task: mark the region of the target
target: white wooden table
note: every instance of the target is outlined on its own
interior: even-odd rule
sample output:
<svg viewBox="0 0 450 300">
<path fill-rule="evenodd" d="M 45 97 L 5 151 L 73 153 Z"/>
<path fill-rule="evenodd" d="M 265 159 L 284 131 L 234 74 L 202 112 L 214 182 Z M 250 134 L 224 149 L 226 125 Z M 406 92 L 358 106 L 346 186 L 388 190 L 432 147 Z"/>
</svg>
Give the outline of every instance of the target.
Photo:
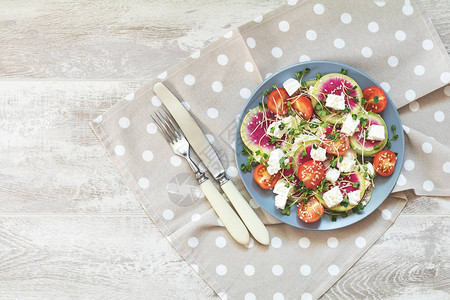
<svg viewBox="0 0 450 300">
<path fill-rule="evenodd" d="M 216 39 L 231 29 L 286 2 L 279 0 L 178 1 L 174 0 L 131 1 L 54 1 L 48 0 L 23 2 L 0 0 L 0 188 L 0 298 L 87 298 L 212 299 L 217 297 L 208 285 L 182 260 L 147 217 L 127 187 L 89 127 L 88 122 L 158 74 Z M 349 272 L 324 295 L 323 299 L 373 298 L 392 299 L 448 299 L 450 287 L 450 202 L 445 199 L 420 197 L 410 202 L 395 223 Z M 450 52 L 450 6 L 447 0 L 419 0 L 426 16 L 431 18 L 446 46 Z"/>
</svg>

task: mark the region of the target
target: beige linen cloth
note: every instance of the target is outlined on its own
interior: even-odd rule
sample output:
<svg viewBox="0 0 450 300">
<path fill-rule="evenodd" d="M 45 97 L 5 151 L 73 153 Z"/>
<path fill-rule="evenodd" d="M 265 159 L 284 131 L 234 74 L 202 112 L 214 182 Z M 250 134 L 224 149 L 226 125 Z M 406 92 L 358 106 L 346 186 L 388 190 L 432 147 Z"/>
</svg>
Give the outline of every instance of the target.
<svg viewBox="0 0 450 300">
<path fill-rule="evenodd" d="M 406 197 L 402 190 L 413 189 L 417 195 L 450 196 L 450 144 L 448 137 L 450 126 L 450 85 L 450 59 L 431 22 L 423 18 L 416 6 L 408 1 L 377 1 L 371 2 L 322 0 L 318 1 L 289 1 L 287 5 L 231 31 L 222 38 L 166 72 L 110 109 L 91 123 L 93 129 L 145 211 L 179 253 L 217 293 L 223 299 L 317 299 L 328 289 L 369 249 L 394 221 L 406 204 Z M 404 125 L 406 147 L 405 162 L 394 193 L 370 216 L 349 227 L 331 231 L 311 231 L 297 229 L 280 223 L 261 210 L 252 198 L 250 204 L 267 225 L 271 238 L 271 246 L 263 246 L 252 240 L 247 248 L 233 241 L 199 190 L 187 164 L 173 153 L 151 120 L 150 113 L 162 104 L 152 91 L 152 85 L 161 79 L 184 103 L 219 153 L 228 174 L 246 198 L 250 199 L 240 180 L 234 158 L 234 135 L 237 117 L 252 91 L 271 73 L 296 62 L 309 60 L 329 60 L 349 64 L 365 72 L 378 81 L 395 102 Z"/>
</svg>

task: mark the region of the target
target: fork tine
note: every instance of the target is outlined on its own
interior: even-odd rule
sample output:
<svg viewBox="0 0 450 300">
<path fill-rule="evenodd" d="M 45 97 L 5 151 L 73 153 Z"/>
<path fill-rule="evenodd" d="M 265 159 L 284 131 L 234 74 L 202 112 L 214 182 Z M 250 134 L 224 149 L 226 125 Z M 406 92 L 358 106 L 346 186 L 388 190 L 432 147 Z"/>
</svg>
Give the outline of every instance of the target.
<svg viewBox="0 0 450 300">
<path fill-rule="evenodd" d="M 178 136 L 176 135 L 174 131 L 168 123 L 166 119 L 160 111 L 156 112 L 156 115 L 159 120 L 173 142 L 175 142 L 177 139 L 178 141 Z"/>
<path fill-rule="evenodd" d="M 176 123 L 171 116 L 169 112 L 164 109 L 164 110 L 159 113 L 164 117 L 164 120 L 170 128 L 173 133 L 176 137 L 177 139 L 181 139 L 182 137 L 179 132 L 178 130 L 179 128 Z"/>
<path fill-rule="evenodd" d="M 170 135 L 167 131 L 164 126 L 159 120 L 158 116 L 155 113 L 156 118 L 156 120 L 152 114 L 151 117 L 158 127 L 166 140 L 167 140 L 168 143 L 172 143 L 172 139 Z"/>
<path fill-rule="evenodd" d="M 168 117 L 171 122 L 170 122 L 172 125 L 174 130 L 178 133 L 179 137 L 180 138 L 184 137 L 184 135 L 180 127 L 176 121 L 173 117 L 172 115 L 164 105 L 163 107 L 162 107 L 164 111 Z"/>
</svg>

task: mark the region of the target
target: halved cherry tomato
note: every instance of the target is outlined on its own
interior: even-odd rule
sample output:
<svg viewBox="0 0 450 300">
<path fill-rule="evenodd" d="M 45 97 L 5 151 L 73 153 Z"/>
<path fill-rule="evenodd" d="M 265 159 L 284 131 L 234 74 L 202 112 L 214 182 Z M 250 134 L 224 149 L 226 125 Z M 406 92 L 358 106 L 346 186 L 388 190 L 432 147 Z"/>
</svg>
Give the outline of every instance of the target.
<svg viewBox="0 0 450 300">
<path fill-rule="evenodd" d="M 307 223 L 311 223 L 320 220 L 323 215 L 324 211 L 324 207 L 323 206 L 315 197 L 311 197 L 305 204 L 304 201 L 301 201 L 298 206 L 298 217 L 303 221 Z"/>
<path fill-rule="evenodd" d="M 280 171 L 276 174 L 272 175 L 269 174 L 265 165 L 261 163 L 255 169 L 253 175 L 255 181 L 264 189 L 268 189 L 273 188 L 280 177 Z"/>
<path fill-rule="evenodd" d="M 385 108 L 387 103 L 387 99 L 385 94 L 383 90 L 380 88 L 376 86 L 372 86 L 363 90 L 363 95 L 366 100 L 364 107 L 367 111 L 371 111 L 375 113 L 381 113 Z M 374 100 L 375 97 L 377 97 L 377 100 Z"/>
<path fill-rule="evenodd" d="M 267 105 L 270 110 L 275 113 L 283 115 L 284 114 L 288 113 L 288 107 L 286 101 L 289 97 L 288 93 L 287 92 L 284 88 L 277 88 L 270 93 L 267 100 Z"/>
<path fill-rule="evenodd" d="M 395 153 L 389 150 L 384 150 L 379 152 L 375 155 L 373 165 L 375 170 L 379 175 L 384 176 L 390 176 L 394 171 L 397 158 Z"/>
<path fill-rule="evenodd" d="M 349 138 L 346 134 L 342 133 L 340 133 L 340 134 L 337 141 L 326 139 L 324 140 L 322 145 L 326 152 L 330 154 L 342 156 L 343 155 L 348 151 L 349 147 Z"/>
<path fill-rule="evenodd" d="M 304 163 L 299 167 L 298 174 L 299 179 L 304 182 L 306 187 L 312 189 L 316 188 L 322 181 L 325 177 L 326 173 L 326 169 L 323 163 L 319 161 L 309 160 Z"/>
<path fill-rule="evenodd" d="M 310 119 L 313 113 L 313 107 L 311 101 L 306 97 L 302 96 L 298 96 L 292 100 L 290 100 L 292 109 L 298 113 L 303 119 L 308 120 Z"/>
</svg>

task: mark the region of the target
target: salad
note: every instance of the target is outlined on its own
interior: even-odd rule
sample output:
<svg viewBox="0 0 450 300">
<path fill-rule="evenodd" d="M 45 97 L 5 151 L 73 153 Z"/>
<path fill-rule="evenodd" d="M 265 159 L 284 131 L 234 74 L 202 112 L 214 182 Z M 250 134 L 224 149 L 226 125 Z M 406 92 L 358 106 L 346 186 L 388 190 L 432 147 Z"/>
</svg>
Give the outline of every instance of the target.
<svg viewBox="0 0 450 300">
<path fill-rule="evenodd" d="M 334 222 L 338 216 L 345 217 L 351 212 L 360 213 L 370 200 L 375 176 L 390 176 L 394 171 L 397 159 L 396 153 L 390 151 L 391 141 L 397 138 L 394 124 L 390 128 L 393 137 L 388 138 L 388 128 L 380 113 L 386 108 L 387 98 L 383 90 L 375 85 L 362 90 L 356 81 L 347 75 L 347 70 L 342 69 L 340 73 L 318 74 L 311 80 L 303 80 L 310 73 L 310 69 L 306 68 L 284 82 L 282 87 L 275 86 L 263 92 L 259 106 L 250 110 L 246 115 L 240 129 L 242 139 L 246 147 L 243 152 L 247 157 L 248 163 L 240 165 L 243 172 L 253 172 L 254 181 L 263 189 L 272 189 L 274 193 L 274 205 L 284 214 L 289 215 L 294 208 L 300 220 L 309 223 L 319 221 L 325 213 L 329 215 Z"/>
</svg>

